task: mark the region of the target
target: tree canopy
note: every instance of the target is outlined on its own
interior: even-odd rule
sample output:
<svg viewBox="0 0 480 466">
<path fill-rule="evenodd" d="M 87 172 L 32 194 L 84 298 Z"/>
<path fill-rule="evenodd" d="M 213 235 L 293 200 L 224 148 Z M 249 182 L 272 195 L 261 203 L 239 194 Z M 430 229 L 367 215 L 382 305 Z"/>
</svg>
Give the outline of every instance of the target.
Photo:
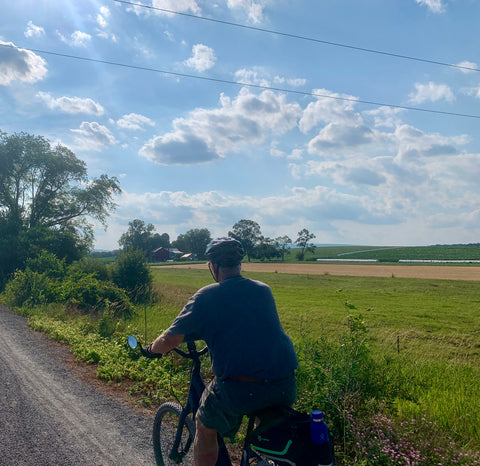
<svg viewBox="0 0 480 466">
<path fill-rule="evenodd" d="M 254 250 L 257 244 L 261 241 L 262 237 L 261 230 L 259 224 L 255 221 L 246 219 L 242 219 L 232 226 L 232 230 L 228 234 L 229 236 L 234 238 L 241 242 L 244 248 L 247 255 L 248 261 L 250 261 Z"/>
<path fill-rule="evenodd" d="M 120 191 L 118 179 L 104 175 L 94 179 L 88 179 L 86 164 L 65 146 L 59 145 L 52 147 L 49 141 L 43 137 L 29 134 L 23 132 L 10 135 L 0 131 L 0 264 L 0 286 L 8 274 L 22 266 L 27 257 L 43 249 L 53 252 L 60 258 L 76 259 L 80 252 L 92 246 L 93 237 L 93 228 L 86 218 L 90 218 L 99 221 L 105 226 L 108 215 L 115 207 L 113 196 Z"/>
<path fill-rule="evenodd" d="M 193 253 L 197 259 L 202 259 L 205 257 L 205 253 L 206 247 L 211 240 L 211 235 L 209 230 L 205 228 L 200 229 L 192 229 L 188 231 L 184 234 L 179 235 L 176 241 L 172 242 L 174 246 L 183 252 L 188 253 Z"/>
<path fill-rule="evenodd" d="M 146 258 L 149 258 L 154 250 L 161 247 L 168 248 L 170 244 L 169 234 L 165 233 L 161 235 L 155 232 L 155 228 L 153 224 L 145 224 L 145 222 L 139 219 L 135 219 L 129 223 L 128 231 L 122 234 L 119 241 L 119 244 L 123 250 L 138 250 L 143 252 Z"/>
</svg>

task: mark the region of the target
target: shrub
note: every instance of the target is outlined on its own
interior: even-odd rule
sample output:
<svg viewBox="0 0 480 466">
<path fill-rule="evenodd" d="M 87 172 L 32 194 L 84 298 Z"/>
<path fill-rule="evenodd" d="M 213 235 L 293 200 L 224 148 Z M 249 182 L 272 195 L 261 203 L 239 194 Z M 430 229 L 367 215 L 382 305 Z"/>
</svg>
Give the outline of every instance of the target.
<svg viewBox="0 0 480 466">
<path fill-rule="evenodd" d="M 134 250 L 128 250 L 123 252 L 118 256 L 117 261 L 112 270 L 112 278 L 114 283 L 121 288 L 125 289 L 130 299 L 137 303 L 145 301 L 149 299 L 152 281 L 152 278 L 142 251 Z"/>
<path fill-rule="evenodd" d="M 5 304 L 10 307 L 34 306 L 53 301 L 54 289 L 52 281 L 44 275 L 27 268 L 25 271 L 19 271 L 15 272 L 13 279 L 8 282 L 5 288 L 4 295 Z"/>
<path fill-rule="evenodd" d="M 26 264 L 26 268 L 43 275 L 52 279 L 63 279 L 66 273 L 66 268 L 65 259 L 59 260 L 56 255 L 45 250 L 42 250 L 35 258 L 31 258 L 27 259 Z"/>
<path fill-rule="evenodd" d="M 87 313 L 102 314 L 105 310 L 109 310 L 113 316 L 120 318 L 125 318 L 130 317 L 133 313 L 133 307 L 125 291 L 110 282 L 104 282 L 97 279 L 92 274 L 82 275 L 79 274 L 70 276 L 60 284 L 61 301 L 70 306 L 73 306 Z"/>
<path fill-rule="evenodd" d="M 80 260 L 73 263 L 68 268 L 68 274 L 74 275 L 75 274 L 88 274 L 93 275 L 96 279 L 104 281 L 108 281 L 110 279 L 108 269 L 104 262 L 94 258 L 90 257 L 85 257 Z"/>
</svg>

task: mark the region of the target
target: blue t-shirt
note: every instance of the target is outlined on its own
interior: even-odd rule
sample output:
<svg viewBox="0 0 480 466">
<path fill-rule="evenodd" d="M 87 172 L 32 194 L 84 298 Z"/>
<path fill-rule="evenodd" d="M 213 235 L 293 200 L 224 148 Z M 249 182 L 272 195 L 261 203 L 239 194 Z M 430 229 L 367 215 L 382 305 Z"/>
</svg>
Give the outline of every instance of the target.
<svg viewBox="0 0 480 466">
<path fill-rule="evenodd" d="M 292 342 L 283 329 L 279 319 L 274 299 L 270 287 L 262 282 L 251 280 L 238 275 L 200 289 L 188 302 L 167 331 L 168 334 L 184 335 L 186 341 L 203 340 L 207 344 L 211 356 L 213 373 L 220 379 L 242 376 L 269 380 L 281 378 L 293 372 L 299 366 Z"/>
</svg>

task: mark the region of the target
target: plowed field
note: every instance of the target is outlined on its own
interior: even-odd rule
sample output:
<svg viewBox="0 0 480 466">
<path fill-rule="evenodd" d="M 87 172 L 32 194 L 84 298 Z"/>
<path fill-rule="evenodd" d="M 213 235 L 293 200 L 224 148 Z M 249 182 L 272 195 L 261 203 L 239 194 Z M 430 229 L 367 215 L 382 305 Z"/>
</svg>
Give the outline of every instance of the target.
<svg viewBox="0 0 480 466">
<path fill-rule="evenodd" d="M 242 270 L 256 272 L 270 272 L 304 274 L 323 274 L 357 276 L 384 277 L 421 278 L 430 279 L 467 280 L 476 281 L 480 280 L 480 267 L 476 266 L 433 266 L 405 265 L 357 264 L 329 264 L 317 263 L 295 264 L 269 263 L 242 263 Z M 185 265 L 173 265 L 168 267 L 179 268 L 185 268 L 207 269 L 207 264 L 187 264 Z"/>
</svg>

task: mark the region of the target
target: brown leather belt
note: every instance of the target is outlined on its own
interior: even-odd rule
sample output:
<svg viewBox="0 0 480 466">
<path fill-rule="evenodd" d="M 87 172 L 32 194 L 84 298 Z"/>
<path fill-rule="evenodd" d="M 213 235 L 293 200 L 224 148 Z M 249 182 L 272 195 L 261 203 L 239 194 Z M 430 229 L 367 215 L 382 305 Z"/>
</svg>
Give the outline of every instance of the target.
<svg viewBox="0 0 480 466">
<path fill-rule="evenodd" d="M 229 377 L 229 380 L 239 381 L 239 382 L 260 383 L 268 383 L 277 382 L 288 379 L 289 378 L 295 374 L 291 373 L 284 377 L 276 379 L 257 379 L 246 376 L 235 376 Z"/>
</svg>

